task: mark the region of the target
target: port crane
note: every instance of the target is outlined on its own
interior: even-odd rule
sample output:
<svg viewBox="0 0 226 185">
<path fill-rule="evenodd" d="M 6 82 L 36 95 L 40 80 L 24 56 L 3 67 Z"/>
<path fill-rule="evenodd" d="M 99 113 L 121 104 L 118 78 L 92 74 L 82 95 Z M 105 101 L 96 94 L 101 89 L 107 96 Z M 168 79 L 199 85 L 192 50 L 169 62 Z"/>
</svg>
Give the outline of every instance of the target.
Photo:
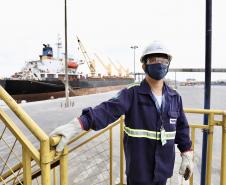
<svg viewBox="0 0 226 185">
<path fill-rule="evenodd" d="M 82 53 L 86 63 L 87 63 L 88 66 L 92 77 L 94 77 L 96 74 L 95 61 L 89 57 L 89 56 L 83 44 L 79 38 L 78 37 L 77 35 L 77 41 L 79 45 L 79 47 Z"/>
<path fill-rule="evenodd" d="M 101 58 L 95 53 L 94 56 L 95 54 L 95 56 L 98 60 L 104 67 L 106 69 L 107 73 L 108 76 L 112 76 L 112 68 L 111 64 L 107 64 L 103 62 Z"/>
<path fill-rule="evenodd" d="M 120 68 L 122 69 L 125 74 L 126 77 L 130 76 L 129 75 L 129 69 L 128 68 L 126 69 L 119 63 Z"/>
<path fill-rule="evenodd" d="M 118 73 L 119 77 L 121 77 L 123 72 L 123 68 L 122 70 L 121 66 L 119 67 L 117 67 L 115 63 L 111 60 L 112 59 L 108 57 L 108 59 L 113 66 L 116 70 Z"/>
<path fill-rule="evenodd" d="M 129 76 L 129 69 L 126 69 L 118 62 L 119 67 L 117 67 L 115 63 L 111 60 L 112 59 L 108 57 L 109 60 L 114 67 L 118 72 L 119 76 L 123 76 L 122 74 L 124 73 L 126 75 L 123 75 L 127 77 Z"/>
</svg>

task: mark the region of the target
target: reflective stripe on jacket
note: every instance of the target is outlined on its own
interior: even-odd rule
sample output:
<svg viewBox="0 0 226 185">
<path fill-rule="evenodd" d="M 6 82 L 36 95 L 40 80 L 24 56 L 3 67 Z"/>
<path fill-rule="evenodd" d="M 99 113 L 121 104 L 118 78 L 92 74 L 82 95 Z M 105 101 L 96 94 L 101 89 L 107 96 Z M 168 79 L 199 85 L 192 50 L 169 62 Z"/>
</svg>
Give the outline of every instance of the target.
<svg viewBox="0 0 226 185">
<path fill-rule="evenodd" d="M 138 129 L 132 129 L 128 127 L 124 127 L 124 130 L 127 135 L 131 137 L 146 138 L 148 139 L 159 140 L 161 139 L 161 133 L 159 132 L 146 130 Z M 166 141 L 167 140 L 175 139 L 176 131 L 172 131 L 174 132 L 167 132 L 165 133 L 166 137 Z"/>
<path fill-rule="evenodd" d="M 176 144 L 181 152 L 185 151 L 191 148 L 191 143 L 189 135 L 189 129 L 186 117 L 183 111 L 182 101 L 180 95 L 165 84 L 164 83 L 163 93 L 165 101 L 161 115 L 156 107 L 155 102 L 151 93 L 150 88 L 145 79 L 139 84 L 135 84 L 128 88 L 124 89 L 115 97 L 93 108 L 90 107 L 83 110 L 80 119 L 83 124 L 83 128 L 86 130 L 92 129 L 97 130 L 104 128 L 118 119 L 121 115 L 125 115 L 125 124 L 124 145 L 126 164 L 126 172 L 128 180 L 134 184 L 147 185 L 154 181 L 163 181 L 172 176 L 175 157 L 175 150 L 174 145 Z M 162 145 L 160 138 L 160 128 L 163 126 L 167 135 L 168 139 L 165 145 Z"/>
</svg>

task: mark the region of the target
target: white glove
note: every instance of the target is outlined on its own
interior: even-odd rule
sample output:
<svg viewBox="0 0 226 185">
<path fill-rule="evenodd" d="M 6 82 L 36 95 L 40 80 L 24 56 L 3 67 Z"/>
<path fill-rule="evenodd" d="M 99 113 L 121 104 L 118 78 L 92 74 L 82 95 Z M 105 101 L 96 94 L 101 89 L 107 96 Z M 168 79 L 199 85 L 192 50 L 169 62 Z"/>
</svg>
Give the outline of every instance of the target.
<svg viewBox="0 0 226 185">
<path fill-rule="evenodd" d="M 185 152 L 181 154 L 182 160 L 181 165 L 179 170 L 179 174 L 184 176 L 185 180 L 188 180 L 191 176 L 193 172 L 194 165 L 193 160 L 193 151 L 188 151 L 186 152 Z"/>
<path fill-rule="evenodd" d="M 50 134 L 50 136 L 61 136 L 61 138 L 59 143 L 56 148 L 56 151 L 59 152 L 63 151 L 64 147 L 72 138 L 80 133 L 81 133 L 82 129 L 79 120 L 76 118 L 75 118 L 68 123 L 64 125 L 60 126 L 53 130 Z"/>
</svg>

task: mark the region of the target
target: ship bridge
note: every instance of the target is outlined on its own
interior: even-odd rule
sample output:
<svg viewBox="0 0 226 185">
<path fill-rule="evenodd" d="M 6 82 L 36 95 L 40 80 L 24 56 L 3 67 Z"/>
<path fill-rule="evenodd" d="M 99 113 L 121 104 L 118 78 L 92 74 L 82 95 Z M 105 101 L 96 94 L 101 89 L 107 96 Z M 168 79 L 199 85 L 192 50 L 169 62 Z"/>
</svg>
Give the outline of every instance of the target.
<svg viewBox="0 0 226 185">
<path fill-rule="evenodd" d="M 39 117 L 32 119 L 27 112 L 33 108 L 29 105 L 23 108 L 15 102 L 9 94 L 0 86 L 0 97 L 5 103 L 6 108 L 0 108 L 0 164 L 0 183 L 6 185 L 10 184 L 23 185 L 40 184 L 45 185 L 56 184 L 64 185 L 73 184 L 84 185 L 82 184 L 113 185 L 125 185 L 126 183 L 124 172 L 123 135 L 123 127 L 124 117 L 111 124 L 106 128 L 98 132 L 90 131 L 81 133 L 78 137 L 73 138 L 64 149 L 62 153 L 56 153 L 54 146 L 59 142 L 60 137 L 54 137 L 50 138 L 47 133 L 52 130 L 51 125 L 54 123 L 44 124 L 48 129 L 44 131 L 42 128 L 44 123 L 37 124 L 35 120 Z M 198 137 L 203 130 L 207 131 L 208 135 L 208 143 L 206 169 L 206 185 L 217 184 L 226 185 L 226 111 L 222 110 L 188 109 L 184 110 L 188 116 L 192 115 L 196 117 L 206 115 L 208 116 L 208 125 L 204 125 L 195 119 L 188 119 L 191 133 L 192 145 L 195 154 L 194 159 L 195 166 L 194 173 L 190 180 L 185 182 L 178 174 L 178 170 L 180 161 L 179 151 L 177 155 L 173 177 L 168 180 L 167 185 L 186 184 L 192 185 L 197 184 L 200 174 L 200 169 L 198 164 L 201 158 L 199 150 L 200 146 L 200 137 Z M 62 103 L 58 102 L 61 109 L 57 119 L 61 120 L 62 115 L 75 109 L 71 103 L 71 109 L 66 109 Z M 41 103 L 37 103 L 41 108 L 37 109 L 39 116 L 42 115 L 42 110 L 45 115 L 41 122 L 51 116 L 49 113 L 46 117 L 46 111 Z M 220 158 L 219 169 L 213 168 L 214 158 Z M 222 135 L 220 140 L 214 141 L 216 135 Z M 214 179 L 216 175 L 216 170 L 218 173 L 219 183 Z M 215 156 L 215 149 L 220 151 L 219 156 Z M 55 106 L 51 102 L 49 106 Z"/>
</svg>

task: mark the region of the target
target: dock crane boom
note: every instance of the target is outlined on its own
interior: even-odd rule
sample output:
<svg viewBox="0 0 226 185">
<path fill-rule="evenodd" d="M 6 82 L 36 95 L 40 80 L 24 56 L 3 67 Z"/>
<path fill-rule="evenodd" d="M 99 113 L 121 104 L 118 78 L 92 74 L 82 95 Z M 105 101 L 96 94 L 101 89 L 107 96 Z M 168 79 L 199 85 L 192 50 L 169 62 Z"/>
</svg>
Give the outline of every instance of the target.
<svg viewBox="0 0 226 185">
<path fill-rule="evenodd" d="M 121 69 L 124 71 L 125 75 L 125 76 L 129 76 L 129 69 L 128 68 L 126 69 L 119 63 Z"/>
<path fill-rule="evenodd" d="M 122 70 L 121 66 L 119 67 L 117 67 L 115 63 L 111 60 L 112 59 L 108 57 L 108 59 L 113 66 L 116 70 L 117 71 L 119 76 L 121 77 L 122 75 Z"/>
<path fill-rule="evenodd" d="M 102 65 L 103 65 L 107 72 L 108 76 L 112 76 L 112 71 L 111 64 L 107 64 L 103 62 L 101 58 L 95 53 L 94 56 L 95 54 L 95 56 Z"/>
<path fill-rule="evenodd" d="M 125 69 L 121 64 L 121 63 L 118 62 L 119 67 L 117 67 L 115 63 L 108 57 L 108 58 L 111 63 L 115 68 L 118 72 L 120 77 L 121 75 L 122 77 L 123 71 L 125 75 L 127 78 L 129 75 L 129 69 Z"/>
<path fill-rule="evenodd" d="M 95 76 L 96 74 L 95 61 L 90 58 L 84 46 L 78 37 L 77 35 L 77 39 L 79 46 L 79 47 L 82 53 L 86 63 L 87 63 L 88 66 L 91 73 L 91 76 Z"/>
</svg>

